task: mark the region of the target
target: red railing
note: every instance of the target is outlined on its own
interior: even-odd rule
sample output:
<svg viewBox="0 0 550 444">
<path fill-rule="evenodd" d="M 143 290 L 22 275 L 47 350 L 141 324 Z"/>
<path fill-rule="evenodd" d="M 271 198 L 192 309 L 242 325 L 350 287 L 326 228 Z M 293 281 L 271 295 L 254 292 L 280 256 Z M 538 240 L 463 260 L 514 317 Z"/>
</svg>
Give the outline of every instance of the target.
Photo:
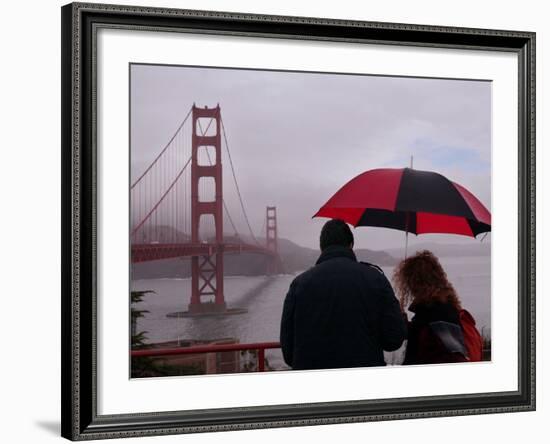
<svg viewBox="0 0 550 444">
<path fill-rule="evenodd" d="M 265 371 L 265 349 L 271 349 L 280 348 L 281 346 L 279 342 L 261 342 L 263 343 L 225 344 L 217 344 L 200 346 L 182 347 L 175 348 L 153 349 L 131 350 L 131 357 L 151 357 L 168 356 L 192 354 L 210 353 L 234 351 L 258 350 L 257 362 L 258 366 L 257 367 L 259 372 Z"/>
</svg>

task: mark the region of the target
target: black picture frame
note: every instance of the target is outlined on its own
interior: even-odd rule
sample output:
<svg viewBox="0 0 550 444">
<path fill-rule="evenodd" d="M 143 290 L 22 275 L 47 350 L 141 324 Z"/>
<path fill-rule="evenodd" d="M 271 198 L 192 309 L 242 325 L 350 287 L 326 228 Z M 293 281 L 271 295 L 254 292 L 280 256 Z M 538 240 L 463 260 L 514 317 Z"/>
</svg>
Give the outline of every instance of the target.
<svg viewBox="0 0 550 444">
<path fill-rule="evenodd" d="M 62 79 L 62 277 L 62 436 L 71 440 L 78 440 L 323 424 L 524 411 L 535 410 L 535 33 L 529 32 L 461 28 L 299 17 L 274 16 L 95 4 L 73 3 L 62 7 Z M 94 84 L 95 32 L 98 27 L 111 27 L 154 30 L 316 40 L 512 52 L 517 55 L 519 70 L 519 133 L 518 148 L 519 170 L 518 196 L 519 200 L 518 313 L 518 391 L 356 401 L 347 401 L 286 405 L 126 414 L 101 416 L 97 414 L 96 343 L 96 236 L 96 139 L 95 135 L 96 107 Z"/>
</svg>

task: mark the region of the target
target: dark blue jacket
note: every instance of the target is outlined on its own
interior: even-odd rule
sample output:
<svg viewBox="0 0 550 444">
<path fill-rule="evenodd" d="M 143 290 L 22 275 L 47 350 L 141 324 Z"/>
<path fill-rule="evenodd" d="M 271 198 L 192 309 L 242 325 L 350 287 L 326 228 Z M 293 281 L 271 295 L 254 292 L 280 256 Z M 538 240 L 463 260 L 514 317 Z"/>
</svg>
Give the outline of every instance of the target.
<svg viewBox="0 0 550 444">
<path fill-rule="evenodd" d="M 400 347 L 406 335 L 406 326 L 392 288 L 382 271 L 378 267 L 358 262 L 352 249 L 332 245 L 323 251 L 315 266 L 295 278 L 291 284 L 284 302 L 281 324 L 280 339 L 285 362 L 294 369 L 318 369 L 381 366 L 385 365 L 383 350 L 392 351 Z"/>
</svg>

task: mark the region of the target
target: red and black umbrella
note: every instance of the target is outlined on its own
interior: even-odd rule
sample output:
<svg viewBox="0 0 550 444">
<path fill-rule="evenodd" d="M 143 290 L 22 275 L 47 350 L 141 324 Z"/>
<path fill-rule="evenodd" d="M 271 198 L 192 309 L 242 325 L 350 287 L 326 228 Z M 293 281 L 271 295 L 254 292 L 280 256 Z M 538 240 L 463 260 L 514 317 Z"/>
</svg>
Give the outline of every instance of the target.
<svg viewBox="0 0 550 444">
<path fill-rule="evenodd" d="M 408 168 L 400 169 L 376 169 L 364 172 L 351 180 L 336 192 L 313 217 L 339 218 L 354 226 L 368 226 L 392 228 L 416 234 L 429 233 L 444 233 L 464 235 L 474 237 L 481 233 L 491 232 L 491 214 L 481 202 L 463 186 L 451 181 L 439 173 Z"/>
</svg>

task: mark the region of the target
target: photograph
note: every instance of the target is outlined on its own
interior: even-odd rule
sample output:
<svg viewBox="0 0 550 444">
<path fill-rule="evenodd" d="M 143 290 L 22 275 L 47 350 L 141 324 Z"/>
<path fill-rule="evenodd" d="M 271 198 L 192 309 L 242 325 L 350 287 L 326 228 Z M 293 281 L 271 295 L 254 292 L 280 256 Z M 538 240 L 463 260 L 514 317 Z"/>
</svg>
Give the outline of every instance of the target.
<svg viewBox="0 0 550 444">
<path fill-rule="evenodd" d="M 61 406 L 61 435 L 70 440 L 99 439 L 377 422 L 392 422 L 382 437 L 407 420 L 532 411 L 536 409 L 536 362 L 535 30 L 496 21 L 410 22 L 366 16 L 338 18 L 333 14 L 295 15 L 157 7 L 72 3 L 61 9 Z"/>
<path fill-rule="evenodd" d="M 382 75 L 344 72 L 322 72 L 139 63 L 129 63 L 129 192 L 128 263 L 130 279 L 128 341 L 130 378 L 181 377 L 258 372 L 300 371 L 392 366 L 475 365 L 480 361 L 491 362 L 491 313 L 492 84 L 492 80 Z"/>
</svg>

